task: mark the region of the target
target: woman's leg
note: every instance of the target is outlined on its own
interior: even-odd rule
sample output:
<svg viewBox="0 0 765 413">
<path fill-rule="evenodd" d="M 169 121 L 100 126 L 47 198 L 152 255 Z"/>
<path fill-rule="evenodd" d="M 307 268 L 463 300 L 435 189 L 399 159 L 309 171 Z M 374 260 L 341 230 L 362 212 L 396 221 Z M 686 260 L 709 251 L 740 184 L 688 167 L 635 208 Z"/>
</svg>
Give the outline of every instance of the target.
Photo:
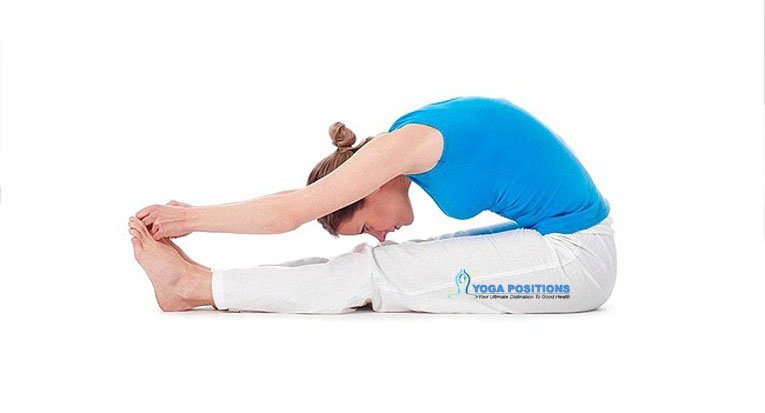
<svg viewBox="0 0 765 413">
<path fill-rule="evenodd" d="M 360 244 L 347 253 L 332 258 L 312 257 L 280 264 L 228 270 L 212 269 L 212 291 L 214 304 L 221 310 L 305 313 L 347 313 L 370 302 L 375 311 L 386 312 L 414 311 L 440 313 L 547 313 L 587 311 L 599 307 L 610 295 L 615 274 L 609 266 L 600 266 L 597 278 L 578 258 L 588 248 L 574 233 L 559 237 L 547 237 L 534 230 L 520 228 L 501 232 L 492 231 L 493 226 L 425 239 L 412 240 L 399 244 L 389 240 L 378 246 Z"/>
<path fill-rule="evenodd" d="M 226 270 L 212 269 L 212 288 L 215 307 L 222 310 L 303 313 L 344 313 L 353 312 L 356 308 L 372 302 L 373 286 L 372 269 L 374 265 L 370 254 L 372 250 L 398 244 L 392 241 L 386 241 L 380 245 L 373 247 L 366 243 L 359 244 L 349 252 L 332 258 L 314 257 L 299 259 L 278 264 L 262 265 L 256 267 Z M 509 228 L 507 224 L 500 224 L 464 231 L 460 231 L 429 238 L 409 241 L 415 243 L 451 239 L 479 233 L 492 233 L 504 228 Z"/>
</svg>

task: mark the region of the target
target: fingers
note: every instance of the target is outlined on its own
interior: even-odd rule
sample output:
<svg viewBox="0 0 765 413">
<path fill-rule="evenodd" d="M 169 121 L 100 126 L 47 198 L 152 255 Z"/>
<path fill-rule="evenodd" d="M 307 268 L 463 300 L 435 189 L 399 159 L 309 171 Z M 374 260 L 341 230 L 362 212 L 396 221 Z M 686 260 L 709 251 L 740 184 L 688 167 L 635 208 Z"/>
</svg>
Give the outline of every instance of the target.
<svg viewBox="0 0 765 413">
<path fill-rule="evenodd" d="M 150 231 L 154 239 L 157 240 L 176 237 L 180 234 L 187 235 L 181 229 L 181 224 L 176 221 L 161 221 L 160 223 L 156 223 L 152 227 Z"/>
<path fill-rule="evenodd" d="M 171 236 L 176 236 L 176 233 L 168 232 L 166 227 L 168 218 L 178 213 L 177 207 L 185 208 L 186 207 L 191 207 L 191 205 L 174 200 L 170 200 L 166 205 L 160 205 L 154 204 L 142 209 L 136 213 L 136 217 L 150 230 L 150 235 L 155 239 L 165 238 Z"/>
<path fill-rule="evenodd" d="M 149 206 L 144 208 L 137 212 L 135 215 L 137 218 L 143 220 L 143 218 L 150 214 L 152 211 L 156 209 L 159 205 L 151 205 Z"/>
<path fill-rule="evenodd" d="M 137 218 L 143 222 L 146 227 L 152 227 L 154 223 L 157 218 L 157 211 L 160 205 L 152 205 L 139 211 L 136 215 Z"/>
<path fill-rule="evenodd" d="M 129 226 L 130 224 L 130 233 L 135 236 L 142 240 L 149 239 L 159 240 L 163 238 L 165 231 L 160 231 L 160 225 L 154 225 L 150 228 L 147 228 L 142 221 L 134 217 L 130 217 Z"/>
<path fill-rule="evenodd" d="M 164 224 L 158 225 L 158 223 L 154 224 L 149 231 L 153 239 L 158 241 L 164 238 L 168 238 L 168 235 L 172 235 L 170 233 L 171 227 L 170 229 L 171 224 Z"/>
<path fill-rule="evenodd" d="M 153 239 L 158 241 L 159 240 L 165 238 L 165 234 L 164 227 L 162 230 L 153 228 Z"/>
<path fill-rule="evenodd" d="M 186 228 L 184 219 L 188 213 L 187 209 L 190 205 L 173 200 L 166 205 L 151 205 L 139 211 L 136 215 L 136 219 L 141 222 L 141 226 L 147 237 L 152 238 L 156 240 L 187 235 L 189 232 Z"/>
<path fill-rule="evenodd" d="M 157 219 L 157 215 L 158 215 L 153 209 L 150 213 L 143 218 L 141 218 L 141 220 L 145 226 L 150 227 L 148 226 L 152 226 Z"/>
<path fill-rule="evenodd" d="M 143 239 L 150 239 L 159 240 L 168 236 L 169 224 L 162 223 L 158 220 L 153 223 L 150 227 L 146 226 L 143 221 L 133 216 L 129 220 L 129 225 L 131 229 L 131 234 L 135 231 Z"/>
</svg>

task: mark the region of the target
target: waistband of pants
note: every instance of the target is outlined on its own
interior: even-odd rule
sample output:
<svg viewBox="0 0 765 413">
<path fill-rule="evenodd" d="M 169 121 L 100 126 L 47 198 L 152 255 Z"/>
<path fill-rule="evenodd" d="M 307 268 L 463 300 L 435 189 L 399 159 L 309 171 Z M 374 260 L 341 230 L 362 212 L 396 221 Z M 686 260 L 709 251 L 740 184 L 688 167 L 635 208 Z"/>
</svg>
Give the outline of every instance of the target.
<svg viewBox="0 0 765 413">
<path fill-rule="evenodd" d="M 612 225 L 613 220 L 609 213 L 609 215 L 597 224 L 591 227 L 575 232 L 575 234 L 578 233 L 603 234 L 608 235 L 613 235 L 614 231 L 611 225 Z"/>
</svg>

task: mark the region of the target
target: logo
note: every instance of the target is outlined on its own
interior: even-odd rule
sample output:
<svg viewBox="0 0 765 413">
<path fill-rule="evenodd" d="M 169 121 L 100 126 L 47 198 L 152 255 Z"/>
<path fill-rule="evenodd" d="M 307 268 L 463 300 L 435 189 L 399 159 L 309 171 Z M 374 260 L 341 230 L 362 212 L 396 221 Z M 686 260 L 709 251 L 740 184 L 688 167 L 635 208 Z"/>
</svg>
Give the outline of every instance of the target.
<svg viewBox="0 0 765 413">
<path fill-rule="evenodd" d="M 448 295 L 448 299 L 456 296 L 463 295 L 471 296 L 475 297 L 475 295 L 469 292 L 470 280 L 470 275 L 462 268 L 455 277 L 456 289 L 457 289 L 456 293 Z"/>
<path fill-rule="evenodd" d="M 569 284 L 515 284 L 511 283 L 505 284 L 471 284 L 471 277 L 463 267 L 455 276 L 456 292 L 448 295 L 447 298 L 453 298 L 461 296 L 478 299 L 507 299 L 511 300 L 526 299 L 540 299 L 544 300 L 557 299 L 570 299 L 571 293 L 571 288 Z"/>
</svg>

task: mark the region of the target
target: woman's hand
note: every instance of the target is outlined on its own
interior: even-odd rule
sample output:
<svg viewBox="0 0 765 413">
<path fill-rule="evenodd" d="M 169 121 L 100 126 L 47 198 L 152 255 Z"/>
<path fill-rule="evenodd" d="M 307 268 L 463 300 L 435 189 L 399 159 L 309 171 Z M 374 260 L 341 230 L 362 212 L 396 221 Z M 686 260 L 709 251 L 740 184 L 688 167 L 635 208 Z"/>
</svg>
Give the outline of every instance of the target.
<svg viewBox="0 0 765 413">
<path fill-rule="evenodd" d="M 187 235 L 193 231 L 189 223 L 189 212 L 192 206 L 188 204 L 176 201 L 171 201 L 165 205 L 151 205 L 139 211 L 135 216 L 147 226 L 156 241 L 165 238 L 175 238 Z"/>
</svg>

